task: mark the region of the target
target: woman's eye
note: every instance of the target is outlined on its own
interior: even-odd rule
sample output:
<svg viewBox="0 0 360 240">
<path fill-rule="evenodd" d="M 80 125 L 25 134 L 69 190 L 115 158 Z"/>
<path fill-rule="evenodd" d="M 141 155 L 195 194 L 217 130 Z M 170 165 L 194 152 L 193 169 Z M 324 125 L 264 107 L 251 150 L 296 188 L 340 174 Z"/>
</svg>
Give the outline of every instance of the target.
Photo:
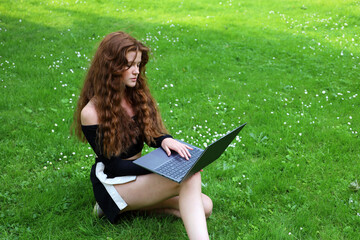
<svg viewBox="0 0 360 240">
<path fill-rule="evenodd" d="M 137 64 L 127 64 L 126 66 L 127 68 L 131 68 L 131 67 L 135 66 L 139 68 L 140 68 L 141 63 Z"/>
</svg>

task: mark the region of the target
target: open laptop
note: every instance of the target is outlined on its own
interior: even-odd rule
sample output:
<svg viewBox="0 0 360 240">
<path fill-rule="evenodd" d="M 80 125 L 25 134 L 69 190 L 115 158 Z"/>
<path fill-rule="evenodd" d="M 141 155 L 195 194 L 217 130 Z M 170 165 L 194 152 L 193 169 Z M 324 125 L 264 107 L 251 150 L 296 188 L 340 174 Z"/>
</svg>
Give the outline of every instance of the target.
<svg viewBox="0 0 360 240">
<path fill-rule="evenodd" d="M 238 134 L 246 124 L 246 123 L 243 124 L 208 146 L 205 150 L 184 142 L 183 143 L 193 148 L 193 150 L 189 150 L 191 155 L 191 159 L 187 160 L 181 157 L 178 153 L 174 152 L 169 156 L 166 153 L 161 147 L 139 158 L 132 163 L 134 163 L 142 167 L 176 182 L 180 183 L 205 167 L 220 157 L 221 155 L 232 141 Z"/>
</svg>

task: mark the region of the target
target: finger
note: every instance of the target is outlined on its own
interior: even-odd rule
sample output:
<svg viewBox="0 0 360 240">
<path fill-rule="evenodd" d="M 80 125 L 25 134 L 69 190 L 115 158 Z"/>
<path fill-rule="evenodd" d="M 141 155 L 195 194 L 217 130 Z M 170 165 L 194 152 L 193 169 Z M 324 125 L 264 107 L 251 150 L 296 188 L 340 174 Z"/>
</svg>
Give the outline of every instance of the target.
<svg viewBox="0 0 360 240">
<path fill-rule="evenodd" d="M 184 156 L 186 160 L 189 160 L 189 155 L 185 150 L 184 152 Z"/>
<path fill-rule="evenodd" d="M 193 148 L 187 145 L 185 145 L 186 148 L 192 150 L 193 150 Z"/>
<path fill-rule="evenodd" d="M 185 153 L 187 157 L 188 155 L 188 158 L 191 158 L 191 155 L 189 151 L 187 150 L 189 149 L 185 149 Z"/>
<path fill-rule="evenodd" d="M 166 145 L 164 149 L 166 153 L 169 157 L 171 155 L 171 151 L 170 150 Z"/>
<path fill-rule="evenodd" d="M 191 159 L 191 155 L 187 149 L 182 150 L 184 151 L 184 152 L 185 157 L 188 161 L 190 157 Z"/>
<path fill-rule="evenodd" d="M 179 147 L 176 151 L 181 157 L 187 159 L 188 161 L 186 153 L 184 150 L 185 149 L 180 148 Z"/>
<path fill-rule="evenodd" d="M 189 160 L 189 156 L 185 154 L 184 153 L 184 158 L 187 160 Z"/>
<path fill-rule="evenodd" d="M 186 158 L 186 155 L 182 149 L 180 149 L 179 152 L 178 152 L 181 157 Z"/>
</svg>

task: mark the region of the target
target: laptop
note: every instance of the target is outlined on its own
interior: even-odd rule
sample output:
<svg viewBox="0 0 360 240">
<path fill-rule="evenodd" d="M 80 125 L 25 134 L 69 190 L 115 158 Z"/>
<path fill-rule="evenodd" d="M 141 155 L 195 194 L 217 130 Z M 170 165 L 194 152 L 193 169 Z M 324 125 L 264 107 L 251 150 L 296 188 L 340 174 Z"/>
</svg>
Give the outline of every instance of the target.
<svg viewBox="0 0 360 240">
<path fill-rule="evenodd" d="M 174 152 L 169 156 L 166 153 L 161 147 L 139 158 L 132 162 L 148 170 L 158 174 L 176 182 L 180 183 L 186 179 L 202 169 L 219 158 L 228 146 L 238 134 L 246 124 L 246 123 L 243 124 L 227 134 L 210 145 L 204 150 L 192 145 L 185 142 L 179 141 L 193 148 L 193 150 L 189 150 L 192 157 L 187 160 L 181 157 L 178 153 Z"/>
</svg>

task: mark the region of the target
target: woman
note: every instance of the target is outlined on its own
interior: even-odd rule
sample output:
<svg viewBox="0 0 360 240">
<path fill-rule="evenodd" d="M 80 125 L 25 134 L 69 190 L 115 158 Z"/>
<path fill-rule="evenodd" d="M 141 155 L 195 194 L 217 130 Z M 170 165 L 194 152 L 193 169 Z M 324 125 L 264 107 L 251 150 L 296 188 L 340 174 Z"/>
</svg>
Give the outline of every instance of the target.
<svg viewBox="0 0 360 240">
<path fill-rule="evenodd" d="M 201 175 L 197 173 L 183 182 L 179 184 L 144 169 L 136 165 L 132 161 L 140 157 L 144 142 L 153 147 L 162 147 L 169 156 L 171 151 L 175 151 L 188 160 L 190 156 L 191 148 L 173 139 L 167 132 L 164 126 L 155 102 L 151 95 L 146 82 L 145 67 L 149 58 L 149 49 L 140 42 L 124 32 L 116 32 L 110 34 L 100 43 L 86 77 L 75 114 L 76 133 L 79 138 L 89 143 L 97 155 L 96 162 L 92 167 L 90 176 L 96 201 L 95 209 L 98 213 L 103 212 L 111 222 L 117 221 L 123 212 L 136 210 L 143 211 L 168 213 L 182 218 L 187 232 L 190 239 L 208 239 L 206 219 L 212 212 L 212 202 L 209 197 L 201 193 Z"/>
</svg>

